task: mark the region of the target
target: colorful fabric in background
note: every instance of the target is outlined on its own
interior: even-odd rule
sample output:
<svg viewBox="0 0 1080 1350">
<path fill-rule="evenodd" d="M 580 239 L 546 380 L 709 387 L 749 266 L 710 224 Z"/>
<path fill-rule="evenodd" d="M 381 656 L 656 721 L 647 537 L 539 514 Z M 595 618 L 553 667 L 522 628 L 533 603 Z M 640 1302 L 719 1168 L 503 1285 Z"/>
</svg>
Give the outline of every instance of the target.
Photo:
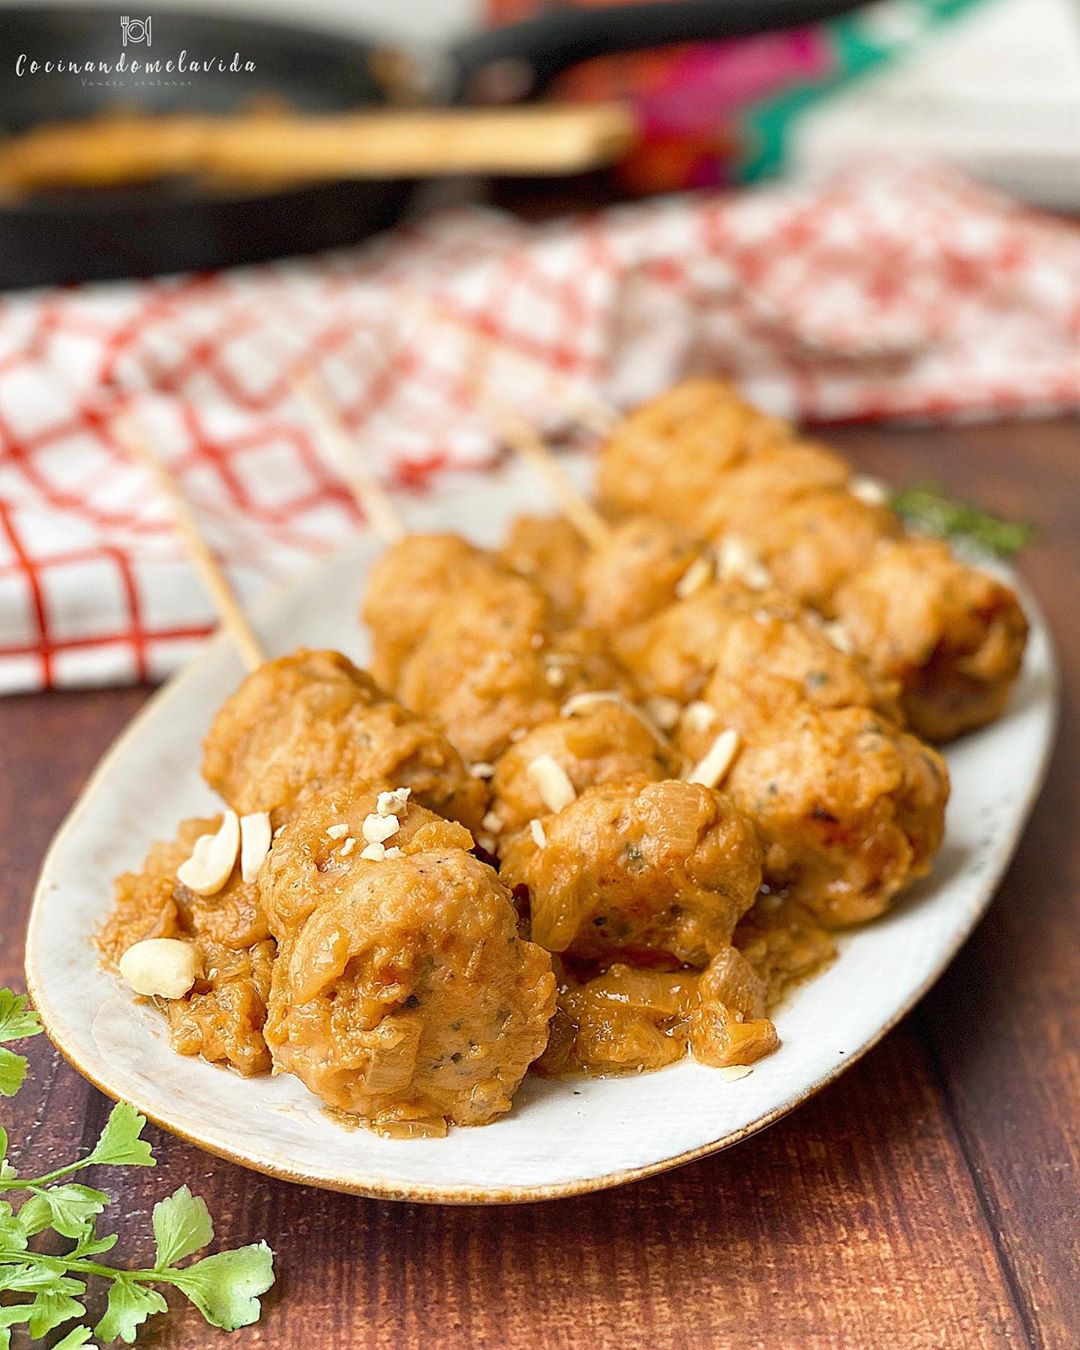
<svg viewBox="0 0 1080 1350">
<path fill-rule="evenodd" d="M 762 406 L 804 419 L 943 418 L 1029 414 L 1080 407 L 1080 232 L 1025 210 L 943 168 L 860 165 L 824 184 L 658 200 L 535 228 L 479 208 L 431 218 L 354 251 L 220 274 L 67 289 L 0 300 L 0 688 L 4 691 L 159 679 L 189 657 L 214 618 L 146 471 L 131 461 L 111 430 L 114 417 L 128 411 L 146 428 L 150 445 L 173 469 L 245 600 L 346 538 L 361 523 L 294 383 L 310 367 L 370 468 L 397 490 L 437 490 L 444 469 L 485 469 L 498 458 L 497 438 L 477 410 L 476 378 L 554 436 L 569 429 L 574 390 L 634 404 L 688 373 L 724 373 Z M 428 306 L 432 301 L 467 321 L 466 329 L 438 323 Z"/>
<path fill-rule="evenodd" d="M 754 182 L 788 167 L 789 140 L 806 112 L 822 100 L 934 41 L 940 30 L 956 18 L 987 4 L 989 0 L 887 0 L 822 24 L 726 42 L 702 43 L 642 54 L 604 58 L 584 64 L 559 80 L 553 94 L 573 100 L 629 99 L 637 109 L 642 127 L 642 141 L 618 168 L 623 184 L 631 191 L 643 193 Z M 560 5 L 544 0 L 488 0 L 492 24 L 512 22 Z M 570 0 L 581 7 L 627 2 L 623 0 Z"/>
</svg>

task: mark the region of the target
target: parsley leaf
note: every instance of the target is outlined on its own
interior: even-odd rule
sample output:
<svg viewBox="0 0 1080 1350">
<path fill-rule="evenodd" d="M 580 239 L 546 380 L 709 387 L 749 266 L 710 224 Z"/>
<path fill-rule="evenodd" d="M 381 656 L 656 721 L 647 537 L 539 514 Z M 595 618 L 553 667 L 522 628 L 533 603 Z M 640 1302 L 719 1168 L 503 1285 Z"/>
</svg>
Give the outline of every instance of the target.
<svg viewBox="0 0 1080 1350">
<path fill-rule="evenodd" d="M 37 1294 L 31 1306 L 31 1314 L 28 1321 L 28 1330 L 32 1339 L 42 1338 L 50 1331 L 65 1322 L 81 1316 L 86 1312 L 83 1304 L 65 1292 L 45 1290 Z"/>
<path fill-rule="evenodd" d="M 890 504 L 906 524 L 923 533 L 971 543 L 996 556 L 1006 558 L 1013 556 L 1029 543 L 1035 534 L 1034 526 L 1026 522 L 1009 521 L 974 505 L 952 498 L 939 483 L 916 484 L 894 495 Z"/>
<path fill-rule="evenodd" d="M 68 1183 L 41 1190 L 35 1190 L 31 1200 L 24 1205 L 20 1215 L 36 1201 L 45 1206 L 49 1217 L 47 1223 L 34 1229 L 39 1232 L 41 1228 L 48 1225 L 63 1236 L 73 1239 L 81 1239 L 92 1230 L 94 1216 L 101 1213 L 109 1201 L 109 1196 L 102 1192 L 77 1183 Z"/>
<path fill-rule="evenodd" d="M 26 1058 L 0 1046 L 0 1095 L 7 1097 L 14 1096 L 21 1088 L 25 1079 L 28 1063 Z"/>
<path fill-rule="evenodd" d="M 164 1297 L 156 1290 L 139 1283 L 122 1274 L 114 1280 L 109 1292 L 107 1310 L 94 1329 L 94 1333 L 105 1343 L 119 1338 L 128 1343 L 135 1342 L 137 1329 L 150 1315 L 167 1311 L 168 1306 Z"/>
<path fill-rule="evenodd" d="M 14 994 L 10 989 L 0 989 L 0 1042 L 23 1039 L 41 1034 L 43 1029 L 39 1015 L 29 1008 L 26 996 Z"/>
<path fill-rule="evenodd" d="M 243 1248 L 213 1254 L 172 1275 L 172 1281 L 198 1309 L 210 1324 L 226 1330 L 234 1330 L 258 1321 L 261 1309 L 258 1297 L 266 1292 L 274 1282 L 272 1251 L 264 1241 Z"/>
<path fill-rule="evenodd" d="M 129 1103 L 121 1101 L 114 1106 L 103 1130 L 92 1152 L 86 1160 L 86 1165 L 97 1164 L 156 1167 L 150 1144 L 140 1137 L 147 1120 Z"/>
<path fill-rule="evenodd" d="M 58 1342 L 54 1345 L 53 1350 L 75 1350 L 79 1347 L 87 1346 L 92 1333 L 89 1327 L 83 1325 L 72 1329 Z M 88 1347 L 88 1350 L 93 1350 L 93 1347 Z"/>
<path fill-rule="evenodd" d="M 187 1186 L 183 1185 L 172 1195 L 154 1205 L 152 1222 L 156 1241 L 156 1254 L 155 1269 L 159 1270 L 172 1266 L 211 1242 L 213 1238 L 213 1224 L 205 1202 L 199 1197 L 194 1197 Z"/>
<path fill-rule="evenodd" d="M 62 1324 L 84 1317 L 87 1280 L 108 1281 L 107 1309 L 93 1331 L 84 1323 L 72 1328 L 56 1343 L 53 1350 L 78 1350 L 96 1336 L 104 1342 L 120 1339 L 131 1344 L 148 1316 L 168 1311 L 166 1298 L 154 1285 L 171 1285 L 181 1290 L 212 1325 L 230 1330 L 256 1322 L 261 1312 L 259 1298 L 274 1283 L 273 1254 L 265 1243 L 213 1254 L 183 1268 L 177 1265 L 213 1240 L 213 1226 L 206 1204 L 184 1185 L 153 1207 L 153 1229 L 156 1242 L 156 1264 L 152 1270 L 126 1270 L 92 1260 L 111 1249 L 117 1241 L 116 1235 L 96 1233 L 96 1221 L 111 1199 L 105 1192 L 65 1179 L 89 1165 L 156 1166 L 150 1145 L 141 1136 L 146 1120 L 130 1103 L 115 1104 L 93 1150 L 88 1156 L 35 1177 L 20 1176 L 7 1161 L 8 1136 L 0 1126 L 0 1190 L 27 1193 L 17 1211 L 8 1200 L 0 1200 L 0 1296 L 0 1350 L 10 1350 L 11 1328 L 25 1323 L 30 1340 L 45 1338 Z M 25 997 L 0 988 L 0 1041 L 38 1034 L 41 1028 L 37 1015 L 28 1008 Z M 13 1094 L 24 1082 L 27 1061 L 0 1046 L 0 1093 Z M 31 1246 L 32 1239 L 45 1232 L 53 1235 L 46 1253 Z M 58 1237 L 74 1244 L 59 1255 Z"/>
</svg>

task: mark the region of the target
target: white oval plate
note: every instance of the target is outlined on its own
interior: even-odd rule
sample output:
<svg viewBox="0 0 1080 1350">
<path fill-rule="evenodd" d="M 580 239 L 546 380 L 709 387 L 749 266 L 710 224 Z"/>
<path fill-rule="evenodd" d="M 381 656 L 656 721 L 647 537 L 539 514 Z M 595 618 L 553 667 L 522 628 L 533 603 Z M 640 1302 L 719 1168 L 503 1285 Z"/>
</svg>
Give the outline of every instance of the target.
<svg viewBox="0 0 1080 1350">
<path fill-rule="evenodd" d="M 291 1077 L 248 1079 L 171 1052 L 162 1017 L 135 1002 L 115 978 L 100 970 L 90 939 L 110 909 L 112 877 L 140 863 L 153 839 L 171 836 L 180 818 L 215 810 L 215 801 L 199 776 L 200 743 L 214 711 L 242 677 L 228 639 L 219 638 L 150 702 L 105 758 L 49 850 L 36 894 L 27 938 L 27 985 L 53 1041 L 79 1071 L 112 1097 L 128 1099 L 159 1125 L 217 1154 L 271 1175 L 333 1189 L 416 1201 L 472 1203 L 541 1199 L 590 1191 L 656 1172 L 736 1142 L 782 1116 L 848 1067 L 910 1008 L 946 966 L 987 905 L 1015 847 L 1040 783 L 1054 727 L 1057 671 L 1045 626 L 1029 596 L 1025 598 L 1033 629 L 1025 667 L 1006 717 L 947 751 L 953 782 L 946 841 L 931 878 L 914 889 L 889 916 L 845 938 L 837 962 L 798 992 L 777 1014 L 782 1048 L 738 1082 L 689 1061 L 644 1077 L 559 1081 L 527 1078 L 509 1116 L 483 1129 L 454 1129 L 445 1140 L 392 1141 L 333 1123 L 303 1086 Z M 363 663 L 367 638 L 355 621 L 366 571 L 380 548 L 366 535 L 303 575 L 258 614 L 258 627 L 271 655 L 302 645 L 338 647 Z M 537 506 L 536 484 L 517 468 L 489 479 L 468 478 L 409 511 L 415 528 L 451 528 L 487 544 L 497 540 L 511 515 Z"/>
</svg>

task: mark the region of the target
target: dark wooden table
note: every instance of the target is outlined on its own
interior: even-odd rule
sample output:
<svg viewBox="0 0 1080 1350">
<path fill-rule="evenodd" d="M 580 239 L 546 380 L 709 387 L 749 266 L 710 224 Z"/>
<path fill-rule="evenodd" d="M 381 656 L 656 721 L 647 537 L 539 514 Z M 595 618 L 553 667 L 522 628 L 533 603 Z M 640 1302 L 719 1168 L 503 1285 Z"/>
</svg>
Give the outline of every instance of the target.
<svg viewBox="0 0 1080 1350">
<path fill-rule="evenodd" d="M 146 1255 L 149 1211 L 155 1198 L 184 1181 L 207 1198 L 222 1240 L 235 1245 L 265 1236 L 277 1253 L 280 1278 L 259 1326 L 237 1334 L 230 1346 L 336 1347 L 722 1347 L 746 1350 L 1016 1346 L 1076 1347 L 1080 1342 L 1078 1139 L 1080 1116 L 1077 932 L 1080 926 L 1080 432 L 1075 421 L 952 430 L 850 429 L 835 437 L 865 467 L 904 482 L 931 475 L 990 507 L 1038 521 L 1042 532 L 1022 566 L 1050 619 L 1066 675 L 1061 733 L 1045 791 L 994 906 L 944 978 L 917 1010 L 841 1080 L 775 1127 L 728 1152 L 616 1191 L 562 1202 L 494 1209 L 431 1208 L 369 1201 L 288 1186 L 238 1169 L 152 1129 L 161 1165 L 120 1180 L 121 1254 Z M 0 900 L 3 918 L 0 979 L 21 988 L 21 938 L 35 875 L 48 840 L 102 751 L 150 693 L 133 689 L 0 699 Z M 109 1106 L 40 1039 L 33 1043 L 31 1084 L 2 1110 L 15 1154 L 31 1153 L 43 1163 L 94 1137 Z M 197 1318 L 179 1310 L 145 1339 L 150 1345 L 206 1348 L 217 1340 Z"/>
</svg>

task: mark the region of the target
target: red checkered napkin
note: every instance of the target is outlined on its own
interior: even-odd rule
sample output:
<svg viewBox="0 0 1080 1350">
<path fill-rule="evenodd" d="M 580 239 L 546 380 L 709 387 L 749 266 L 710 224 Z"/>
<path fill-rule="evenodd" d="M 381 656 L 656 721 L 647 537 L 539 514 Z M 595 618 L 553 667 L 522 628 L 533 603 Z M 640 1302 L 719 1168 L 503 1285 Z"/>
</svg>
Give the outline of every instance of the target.
<svg viewBox="0 0 1080 1350">
<path fill-rule="evenodd" d="M 436 485 L 441 469 L 490 466 L 498 447 L 475 399 L 477 372 L 496 395 L 557 433 L 568 421 L 569 384 L 613 402 L 634 403 L 686 373 L 717 370 L 737 380 L 752 399 L 778 412 L 815 420 L 979 416 L 1070 409 L 1080 405 L 1080 232 L 1033 215 L 941 167 L 861 164 L 824 184 L 661 200 L 535 228 L 478 209 L 434 217 L 358 250 L 227 273 L 38 293 L 0 301 L 0 691 L 120 682 L 163 676 L 189 656 L 214 619 L 145 470 L 130 461 L 110 429 L 117 413 L 131 411 L 179 478 L 239 592 L 246 599 L 358 528 L 359 518 L 294 386 L 297 373 L 311 368 L 370 468 L 396 488 Z M 465 331 L 436 323 L 426 301 L 458 314 L 491 340 L 480 349 Z"/>
</svg>

